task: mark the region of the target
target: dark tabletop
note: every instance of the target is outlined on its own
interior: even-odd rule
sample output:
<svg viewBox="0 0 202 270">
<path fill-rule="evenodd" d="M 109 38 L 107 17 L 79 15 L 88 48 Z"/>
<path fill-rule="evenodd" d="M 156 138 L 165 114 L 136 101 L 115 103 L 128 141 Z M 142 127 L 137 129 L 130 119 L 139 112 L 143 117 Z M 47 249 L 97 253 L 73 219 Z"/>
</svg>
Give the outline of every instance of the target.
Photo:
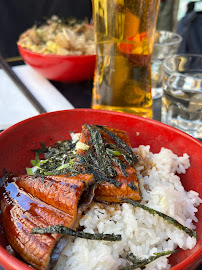
<svg viewBox="0 0 202 270">
<path fill-rule="evenodd" d="M 91 106 L 91 97 L 92 91 L 93 81 L 87 81 L 79 83 L 64 83 L 51 81 L 52 84 L 64 95 L 75 108 L 90 108 Z M 158 120 L 156 121 L 161 121 L 161 97 L 157 99 L 153 100 L 153 119 Z"/>
<path fill-rule="evenodd" d="M 91 108 L 91 99 L 93 83 L 93 80 L 89 80 L 87 81 L 76 83 L 67 83 L 52 81 L 50 81 L 60 92 L 63 96 L 65 96 L 70 103 L 76 108 Z M 153 119 L 159 121 L 161 121 L 161 98 L 160 98 L 153 100 Z M 17 61 L 9 62 L 10 65 L 13 66 L 24 64 L 25 63 L 21 60 Z"/>
</svg>

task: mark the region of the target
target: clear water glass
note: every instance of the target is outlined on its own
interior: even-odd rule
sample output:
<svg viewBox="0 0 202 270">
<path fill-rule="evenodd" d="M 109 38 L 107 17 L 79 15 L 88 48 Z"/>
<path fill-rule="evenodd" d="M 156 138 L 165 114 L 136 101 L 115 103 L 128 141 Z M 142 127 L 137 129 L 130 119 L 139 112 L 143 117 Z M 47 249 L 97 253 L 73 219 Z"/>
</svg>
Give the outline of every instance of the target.
<svg viewBox="0 0 202 270">
<path fill-rule="evenodd" d="M 176 54 L 177 51 L 180 44 L 182 40 L 181 36 L 173 32 L 165 31 L 156 31 L 155 35 L 155 39 L 152 56 L 151 76 L 152 80 L 152 97 L 153 99 L 161 97 L 163 92 L 162 87 L 163 72 L 162 71 L 162 63 L 165 58 L 170 56 Z"/>
<path fill-rule="evenodd" d="M 202 55 L 176 55 L 168 58 L 164 60 L 163 65 L 163 70 L 164 74 L 163 79 L 163 90 L 162 103 L 161 120 L 162 122 L 177 128 L 200 140 L 202 139 Z"/>
</svg>

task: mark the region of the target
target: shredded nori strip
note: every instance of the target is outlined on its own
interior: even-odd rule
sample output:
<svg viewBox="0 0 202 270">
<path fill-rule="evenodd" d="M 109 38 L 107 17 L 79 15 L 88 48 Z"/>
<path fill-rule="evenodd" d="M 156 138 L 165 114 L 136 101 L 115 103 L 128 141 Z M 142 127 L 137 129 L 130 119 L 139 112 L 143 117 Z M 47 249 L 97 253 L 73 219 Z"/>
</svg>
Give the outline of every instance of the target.
<svg viewBox="0 0 202 270">
<path fill-rule="evenodd" d="M 132 262 L 133 264 L 137 262 L 137 260 L 138 260 L 136 256 L 131 252 L 132 253 L 128 253 L 126 257 L 126 259 Z"/>
<path fill-rule="evenodd" d="M 43 154 L 47 152 L 48 150 L 48 146 L 47 148 L 44 142 L 41 142 L 40 144 L 41 148 L 37 149 L 33 149 L 32 151 L 39 154 Z"/>
<path fill-rule="evenodd" d="M 113 178 L 105 177 L 101 172 L 94 170 L 92 170 L 94 177 L 98 179 L 98 180 L 102 182 L 104 181 L 109 183 L 112 184 L 118 188 L 120 187 L 121 183 L 115 179 Z"/>
<path fill-rule="evenodd" d="M 128 175 L 128 173 L 126 171 L 126 167 L 127 167 L 123 162 L 123 161 L 115 156 L 114 155 L 111 150 L 112 149 L 107 148 L 106 150 L 110 158 L 114 163 L 118 168 L 119 166 L 119 168 L 122 172 L 125 177 L 129 176 Z"/>
<path fill-rule="evenodd" d="M 159 258 L 160 257 L 170 255 L 177 252 L 176 250 L 174 251 L 165 251 L 157 253 L 153 253 L 155 254 L 149 257 L 150 258 L 140 260 L 135 257 L 133 253 L 129 253 L 126 258 L 134 264 L 127 266 L 123 268 L 120 269 L 123 270 L 131 270 L 139 268 L 144 269 L 146 268 L 146 265 Z"/>
<path fill-rule="evenodd" d="M 91 163 L 92 164 L 97 168 L 99 168 L 99 162 L 98 162 L 96 153 L 92 150 L 88 150 L 85 156 L 88 156 Z"/>
<path fill-rule="evenodd" d="M 134 154 L 131 148 L 123 141 L 116 135 L 111 131 L 106 128 L 107 127 L 97 125 L 98 128 L 102 130 L 104 130 L 104 132 L 108 134 L 110 137 L 114 139 L 114 140 L 117 144 L 118 145 L 126 151 L 131 157 L 134 163 L 137 163 L 138 161 L 138 159 Z"/>
<path fill-rule="evenodd" d="M 168 222 L 169 223 L 188 234 L 189 236 L 194 237 L 195 237 L 196 239 L 197 235 L 196 231 L 192 230 L 181 224 L 175 219 L 165 214 L 153 209 L 143 205 L 139 203 L 138 202 L 131 199 L 120 199 L 124 202 L 132 204 L 133 206 L 141 208 L 153 215 L 158 215 Z"/>
<path fill-rule="evenodd" d="M 95 240 L 116 241 L 120 241 L 121 239 L 121 235 L 110 234 L 94 233 L 96 234 L 86 233 L 82 231 L 77 231 L 70 229 L 70 228 L 58 225 L 54 225 L 56 226 L 49 226 L 45 228 L 37 227 L 32 229 L 31 234 L 42 234 L 51 233 L 55 233 L 72 236 L 86 239 Z"/>
<path fill-rule="evenodd" d="M 126 185 L 132 189 L 132 190 L 136 191 L 139 189 L 137 187 L 133 181 L 130 182 Z"/>
<path fill-rule="evenodd" d="M 44 154 L 44 156 L 45 160 L 41 160 L 37 167 L 38 167 L 34 173 L 35 176 L 52 175 L 67 174 L 76 175 L 80 173 L 74 169 L 73 163 L 75 156 L 74 151 L 76 143 L 72 143 L 72 141 L 70 140 L 65 140 L 54 144 L 54 146 L 52 146 L 46 147 L 44 143 L 41 143 L 41 148 L 39 149 L 31 150 L 35 152 L 36 152 L 36 156 L 39 154 Z"/>
<path fill-rule="evenodd" d="M 115 164 L 118 168 L 119 167 L 125 177 L 129 176 L 128 175 L 125 169 L 126 166 L 125 165 L 120 159 L 115 157 L 112 153 L 110 149 L 106 149 L 107 152 L 111 159 Z"/>
<path fill-rule="evenodd" d="M 96 126 L 88 125 L 85 126 L 89 129 L 93 146 L 94 147 L 97 154 L 97 158 L 100 164 L 100 169 L 105 172 L 105 174 L 112 177 L 116 175 L 116 172 L 108 155 L 106 151 L 105 146 L 103 142 L 102 137 Z"/>
<path fill-rule="evenodd" d="M 107 144 L 107 150 L 108 148 L 114 151 L 118 151 L 120 152 L 120 156 L 121 154 L 125 160 L 130 166 L 134 167 L 133 161 L 131 157 L 124 149 L 120 148 L 116 145 L 112 144 Z"/>
<path fill-rule="evenodd" d="M 87 160 L 85 156 L 81 156 L 77 155 L 77 161 L 76 160 L 75 164 L 77 163 L 77 165 L 81 165 L 85 168 L 87 173 L 91 174 L 95 177 L 96 181 L 96 182 L 100 183 L 104 181 L 108 182 L 115 185 L 116 187 L 120 187 L 121 183 L 115 179 L 107 176 L 101 171 L 99 167 L 97 167 L 95 163 L 91 164 L 88 159 Z M 78 161 L 78 163 L 76 162 Z"/>
<path fill-rule="evenodd" d="M 40 143 L 41 148 L 37 149 L 33 149 L 32 151 L 39 154 L 44 154 L 47 159 L 49 157 L 56 153 L 58 154 L 59 152 L 62 153 L 66 153 L 67 150 L 70 150 L 74 148 L 76 144 L 77 143 L 74 143 L 70 140 L 63 140 L 65 141 L 60 141 L 56 143 L 54 143 L 54 146 L 51 146 L 47 147 L 44 142 Z"/>
</svg>

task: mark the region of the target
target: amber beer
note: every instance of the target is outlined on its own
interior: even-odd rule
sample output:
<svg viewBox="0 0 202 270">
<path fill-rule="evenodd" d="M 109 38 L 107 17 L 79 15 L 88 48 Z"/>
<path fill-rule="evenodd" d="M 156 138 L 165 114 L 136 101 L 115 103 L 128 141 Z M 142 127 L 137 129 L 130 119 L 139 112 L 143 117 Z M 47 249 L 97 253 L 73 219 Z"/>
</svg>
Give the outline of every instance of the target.
<svg viewBox="0 0 202 270">
<path fill-rule="evenodd" d="M 92 0 L 95 31 L 97 60 L 94 81 L 92 100 L 92 108 L 116 111 L 129 113 L 151 118 L 152 116 L 151 78 L 151 56 L 153 48 L 154 34 L 158 12 L 159 0 Z"/>
</svg>

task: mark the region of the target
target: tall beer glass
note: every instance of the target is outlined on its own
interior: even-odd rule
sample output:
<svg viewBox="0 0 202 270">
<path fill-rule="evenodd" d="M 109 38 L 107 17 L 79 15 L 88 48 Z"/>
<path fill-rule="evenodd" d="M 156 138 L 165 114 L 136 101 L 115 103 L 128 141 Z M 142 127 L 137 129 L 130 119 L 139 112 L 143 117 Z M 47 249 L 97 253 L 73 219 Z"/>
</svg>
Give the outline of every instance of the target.
<svg viewBox="0 0 202 270">
<path fill-rule="evenodd" d="M 153 48 L 154 36 L 159 5 L 159 0 L 92 0 L 95 32 L 97 60 L 94 78 L 92 101 L 92 108 L 124 112 L 139 115 L 145 117 L 152 118 L 151 76 L 151 56 Z"/>
</svg>

